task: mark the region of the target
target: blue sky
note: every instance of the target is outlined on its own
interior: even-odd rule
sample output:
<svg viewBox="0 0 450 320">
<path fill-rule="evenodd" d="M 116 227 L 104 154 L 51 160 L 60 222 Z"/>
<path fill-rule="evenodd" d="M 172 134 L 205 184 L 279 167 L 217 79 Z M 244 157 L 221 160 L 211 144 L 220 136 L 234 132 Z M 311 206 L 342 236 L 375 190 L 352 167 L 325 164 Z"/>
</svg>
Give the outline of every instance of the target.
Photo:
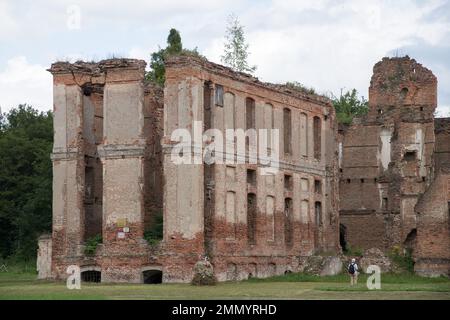
<svg viewBox="0 0 450 320">
<path fill-rule="evenodd" d="M 0 0 L 0 105 L 3 112 L 20 103 L 29 103 L 42 110 L 52 109 L 52 90 L 51 75 L 44 70 L 57 60 L 98 60 L 115 56 L 141 58 L 148 62 L 150 53 L 165 44 L 169 28 L 174 27 L 181 32 L 183 45 L 188 48 L 196 48 L 210 60 L 220 63 L 227 17 L 231 13 L 236 13 L 244 27 L 250 48 L 250 63 L 258 66 L 256 74 L 261 80 L 273 82 L 298 81 L 321 92 L 339 94 L 340 89 L 357 88 L 360 94 L 366 97 L 373 65 L 384 56 L 409 55 L 433 71 L 438 78 L 438 111 L 441 116 L 450 116 L 450 0 L 411 1 L 401 0 L 380 1 L 282 0 L 249 1 L 227 0 L 207 1 L 203 0 L 127 1 L 105 0 L 14 1 Z"/>
</svg>

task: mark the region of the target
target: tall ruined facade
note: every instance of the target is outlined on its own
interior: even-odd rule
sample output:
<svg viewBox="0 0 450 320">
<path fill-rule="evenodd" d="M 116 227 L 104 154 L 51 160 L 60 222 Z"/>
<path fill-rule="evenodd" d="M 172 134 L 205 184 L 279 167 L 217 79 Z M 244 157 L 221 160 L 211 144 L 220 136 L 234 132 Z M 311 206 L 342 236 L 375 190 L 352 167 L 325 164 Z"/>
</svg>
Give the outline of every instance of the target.
<svg viewBox="0 0 450 320">
<path fill-rule="evenodd" d="M 54 63 L 49 70 L 54 78 L 53 216 L 53 237 L 41 237 L 38 258 L 40 278 L 66 278 L 68 265 L 80 266 L 83 279 L 107 282 L 190 282 L 194 265 L 205 256 L 209 258 L 219 281 L 263 277 L 304 270 L 308 257 L 317 254 L 337 255 L 347 248 L 379 248 L 387 252 L 396 246 L 413 252 L 416 273 L 431 276 L 448 273 L 450 264 L 449 213 L 450 189 L 450 119 L 433 119 L 437 103 L 437 80 L 433 73 L 408 57 L 384 59 L 375 65 L 369 91 L 369 113 L 338 129 L 335 111 L 329 99 L 283 86 L 260 82 L 255 78 L 196 57 L 178 56 L 166 61 L 166 80 L 164 90 L 145 82 L 145 61 L 130 59 L 113 59 L 92 63 Z M 268 136 L 265 144 L 250 134 L 227 136 L 226 129 L 244 132 L 263 129 L 277 130 L 279 139 Z M 145 233 L 160 222 L 160 216 L 163 221 L 163 237 L 159 243 L 145 241 Z M 267 155 L 278 155 L 275 161 L 277 170 L 267 170 L 269 166 L 252 158 L 262 151 Z M 89 240 L 96 236 L 103 238 L 94 251 L 88 254 Z M 174 162 L 174 155 L 189 158 L 188 162 Z M 216 145 L 223 145 L 222 151 L 204 152 Z M 191 138 L 186 140 L 175 133 L 181 130 Z M 240 153 L 236 145 L 240 138 L 244 146 Z M 223 136 L 212 134 L 214 128 Z"/>
<path fill-rule="evenodd" d="M 54 76 L 54 95 L 53 202 L 53 227 L 52 240 L 47 239 L 40 256 L 51 255 L 51 265 L 45 270 L 45 259 L 40 259 L 43 277 L 65 278 L 67 266 L 79 265 L 84 279 L 93 278 L 106 282 L 151 282 L 158 278 L 165 282 L 187 282 L 192 280 L 194 264 L 205 256 L 209 257 L 219 280 L 233 280 L 282 274 L 287 271 L 301 271 L 308 256 L 322 252 L 339 253 L 338 233 L 337 126 L 334 110 L 329 100 L 318 96 L 289 90 L 285 87 L 263 83 L 254 78 L 197 58 L 181 56 L 167 62 L 165 92 L 145 82 L 145 61 L 129 59 L 114 59 L 93 63 L 55 63 L 49 70 Z M 179 142 L 172 140 L 172 132 L 184 128 L 194 136 L 193 121 L 202 121 L 200 136 L 207 129 L 279 129 L 280 143 L 273 141 L 267 147 L 269 153 L 280 147 L 279 171 L 262 175 L 263 166 L 257 163 L 205 164 L 202 157 L 203 151 L 192 147 L 189 151 L 194 156 L 200 153 L 201 163 L 175 164 L 171 158 L 173 149 Z M 157 244 L 149 244 L 144 238 L 144 232 L 156 222 L 157 215 L 163 212 L 163 240 Z M 93 254 L 86 253 L 87 240 L 99 235 L 103 238 Z M 212 142 L 207 139 L 201 142 L 200 149 Z M 230 145 L 233 141 L 224 138 L 223 145 Z M 249 141 L 247 148 L 255 148 Z"/>
<path fill-rule="evenodd" d="M 240 280 L 252 276 L 261 277 L 301 270 L 307 257 L 320 252 L 338 252 L 337 172 L 336 141 L 337 126 L 334 110 L 328 99 L 313 95 L 300 94 L 279 86 L 262 83 L 247 75 L 236 73 L 227 68 L 205 61 L 183 57 L 175 57 L 166 64 L 166 78 L 164 100 L 164 136 L 163 140 L 165 185 L 164 194 L 165 247 L 178 253 L 179 263 L 168 266 L 169 274 L 187 273 L 185 278 L 176 280 L 189 280 L 191 268 L 186 268 L 187 260 L 193 265 L 203 253 L 210 258 L 219 280 Z M 269 154 L 275 148 L 280 148 L 279 170 L 272 174 L 264 174 L 264 166 L 249 163 L 250 151 L 245 152 L 246 164 L 227 163 L 173 164 L 172 155 L 175 141 L 171 137 L 175 129 L 187 129 L 193 137 L 195 133 L 194 121 L 201 121 L 203 130 L 216 129 L 223 133 L 227 129 L 279 129 L 280 141 L 267 144 Z M 223 146 L 233 145 L 235 139 L 224 135 Z M 189 150 L 192 160 L 200 151 L 196 146 Z M 226 155 L 234 159 L 240 155 L 235 148 Z M 203 141 L 203 150 L 209 143 L 216 142 L 217 136 Z M 248 150 L 254 145 L 246 144 Z"/>
<path fill-rule="evenodd" d="M 448 161 L 443 160 L 439 150 L 446 149 L 448 142 L 445 138 L 436 139 L 434 112 L 437 106 L 437 80 L 433 73 L 409 57 L 385 58 L 374 66 L 374 70 L 369 89 L 369 113 L 364 117 L 355 119 L 351 125 L 340 129 L 340 185 L 340 221 L 341 245 L 356 248 L 378 248 L 387 251 L 395 246 L 411 251 L 416 261 L 416 271 L 423 274 L 427 268 L 441 269 L 436 273 L 448 274 L 450 241 L 448 235 L 449 220 L 448 207 L 448 190 L 441 184 L 445 182 L 441 172 L 448 167 Z M 425 241 L 436 243 L 438 253 L 425 245 Z M 429 230 L 431 221 L 440 225 L 440 230 L 435 229 Z M 424 265 L 424 261 L 439 263 L 439 267 Z M 437 256 L 443 259 L 439 262 L 432 260 Z M 437 190 L 441 199 L 435 199 Z M 439 214 L 434 211 L 439 205 Z"/>
<path fill-rule="evenodd" d="M 51 273 L 55 278 L 67 277 L 66 270 L 68 265 L 79 265 L 82 272 L 101 272 L 101 281 L 121 281 L 140 282 L 142 275 L 131 271 L 148 261 L 148 249 L 143 237 L 145 225 L 151 223 L 156 212 L 162 209 L 162 194 L 160 187 L 162 180 L 162 153 L 159 142 L 161 135 L 162 105 L 157 97 L 162 97 L 161 89 L 143 85 L 145 61 L 127 59 L 116 59 L 92 63 L 55 63 L 49 70 L 54 76 L 54 143 L 52 156 L 53 164 L 53 219 Z M 86 255 L 85 250 L 86 241 L 96 235 L 104 239 L 94 255 Z"/>
</svg>

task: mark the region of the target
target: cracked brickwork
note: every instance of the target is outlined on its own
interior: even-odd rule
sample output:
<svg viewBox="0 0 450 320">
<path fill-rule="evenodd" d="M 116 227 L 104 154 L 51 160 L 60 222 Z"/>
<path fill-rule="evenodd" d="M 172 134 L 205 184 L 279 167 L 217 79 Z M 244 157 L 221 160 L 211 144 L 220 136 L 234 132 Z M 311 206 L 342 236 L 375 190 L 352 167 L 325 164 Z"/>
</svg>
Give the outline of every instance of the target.
<svg viewBox="0 0 450 320">
<path fill-rule="evenodd" d="M 434 199 L 431 194 L 439 180 L 440 169 L 449 165 L 448 130 L 448 122 L 444 119 L 434 119 L 434 112 L 437 105 L 437 80 L 433 73 L 409 57 L 385 58 L 374 66 L 369 92 L 369 111 L 367 116 L 355 119 L 350 126 L 342 126 L 340 132 L 341 154 L 340 165 L 340 219 L 343 226 L 345 243 L 349 248 L 378 248 L 389 252 L 394 246 L 411 250 L 415 260 L 427 256 L 424 242 L 434 236 L 442 246 L 449 248 L 448 223 L 444 223 L 442 230 L 432 229 L 436 232 L 429 232 L 430 221 L 440 221 L 432 210 Z M 440 218 L 448 222 L 448 213 L 446 201 L 440 200 L 438 210 L 445 211 Z M 448 251 L 442 250 L 439 256 L 447 262 L 439 271 L 448 270 Z M 417 209 L 419 199 L 424 212 L 419 215 Z M 422 264 L 419 268 L 422 270 L 427 267 Z M 424 204 L 426 198 L 428 203 Z"/>
<path fill-rule="evenodd" d="M 40 253 L 42 277 L 65 278 L 67 266 L 75 264 L 87 271 L 99 271 L 103 282 L 145 282 L 144 272 L 162 272 L 162 282 L 190 282 L 194 265 L 205 256 L 209 258 L 219 281 L 271 276 L 291 271 L 302 271 L 308 258 L 316 254 L 338 255 L 341 251 L 340 238 L 349 246 L 387 250 L 395 244 L 413 249 L 418 273 L 427 275 L 426 267 L 433 268 L 431 274 L 444 273 L 448 265 L 448 191 L 448 176 L 446 169 L 450 166 L 449 120 L 432 118 L 436 105 L 436 79 L 430 71 L 408 58 L 386 58 L 375 65 L 370 90 L 368 115 L 349 126 L 338 128 L 334 109 L 329 99 L 275 84 L 264 83 L 253 77 L 195 57 L 176 56 L 166 62 L 166 83 L 163 89 L 144 81 L 145 61 L 132 59 L 111 59 L 98 62 L 54 63 L 49 70 L 54 76 L 53 223 L 52 239 L 43 238 Z M 264 166 L 257 164 L 175 164 L 170 157 L 178 142 L 171 139 L 175 129 L 185 129 L 195 136 L 193 121 L 202 121 L 204 129 L 279 129 L 279 171 L 273 174 L 263 174 Z M 144 238 L 144 232 L 155 223 L 159 214 L 163 214 L 163 240 L 151 246 Z M 85 241 L 99 234 L 104 239 L 92 256 L 85 254 Z M 199 150 L 192 148 L 189 152 L 194 157 Z M 202 141 L 204 149 L 213 140 Z M 269 144 L 267 152 L 274 152 L 274 146 Z M 224 146 L 232 142 L 224 138 Z M 432 240 L 437 232 L 438 243 Z"/>
</svg>

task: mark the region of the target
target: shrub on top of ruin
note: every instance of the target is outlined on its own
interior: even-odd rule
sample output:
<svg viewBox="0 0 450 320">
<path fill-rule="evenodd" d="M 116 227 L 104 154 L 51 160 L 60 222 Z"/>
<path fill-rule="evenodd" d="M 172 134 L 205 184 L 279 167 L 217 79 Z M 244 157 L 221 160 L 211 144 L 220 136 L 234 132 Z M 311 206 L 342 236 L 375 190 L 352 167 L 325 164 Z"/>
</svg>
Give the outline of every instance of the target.
<svg viewBox="0 0 450 320">
<path fill-rule="evenodd" d="M 85 246 L 84 251 L 85 255 L 90 256 L 94 255 L 98 246 L 98 244 L 101 244 L 102 242 L 102 236 L 99 234 L 98 234 L 90 238 L 88 238 L 85 242 Z"/>
<path fill-rule="evenodd" d="M 249 46 L 245 39 L 244 31 L 244 27 L 240 23 L 237 17 L 233 14 L 231 14 L 228 19 L 228 22 L 226 30 L 226 41 L 224 45 L 224 53 L 221 57 L 221 62 L 234 70 L 239 72 L 243 72 L 253 74 L 256 70 L 257 66 L 250 66 L 247 61 L 249 54 L 248 50 Z"/>
<path fill-rule="evenodd" d="M 344 95 L 341 90 L 340 98 L 332 96 L 332 102 L 334 107 L 336 111 L 336 116 L 339 123 L 347 124 L 351 124 L 354 117 L 358 117 L 367 114 L 368 110 L 368 101 L 363 97 L 359 98 L 358 93 L 356 89 L 352 89 L 351 91 L 347 91 Z"/>
<path fill-rule="evenodd" d="M 303 93 L 308 94 L 317 95 L 317 93 L 315 89 L 311 87 L 308 87 L 304 85 L 299 82 L 295 81 L 289 81 L 282 85 L 289 89 Z"/>
<path fill-rule="evenodd" d="M 144 238 L 147 242 L 149 245 L 153 246 L 158 244 L 163 238 L 163 214 L 161 211 L 154 216 L 154 220 L 152 224 L 149 228 L 144 231 Z"/>
<path fill-rule="evenodd" d="M 169 33 L 167 40 L 167 47 L 163 49 L 161 48 L 157 51 L 151 54 L 151 58 L 150 65 L 151 70 L 145 76 L 146 80 L 151 82 L 160 86 L 164 86 L 165 78 L 165 63 L 166 59 L 170 56 L 177 55 L 182 55 L 193 56 L 205 59 L 202 55 L 201 56 L 196 48 L 192 49 L 187 49 L 183 48 L 180 34 L 178 30 L 172 28 Z"/>
</svg>

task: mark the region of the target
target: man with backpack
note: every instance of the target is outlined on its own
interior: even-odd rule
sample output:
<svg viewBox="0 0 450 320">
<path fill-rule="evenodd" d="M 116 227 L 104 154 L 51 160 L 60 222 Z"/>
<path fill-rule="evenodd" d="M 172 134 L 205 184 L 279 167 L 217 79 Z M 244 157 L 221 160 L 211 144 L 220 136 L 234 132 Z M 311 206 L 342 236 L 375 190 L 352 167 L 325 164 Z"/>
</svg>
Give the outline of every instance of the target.
<svg viewBox="0 0 450 320">
<path fill-rule="evenodd" d="M 356 260 L 353 258 L 351 261 L 351 262 L 348 267 L 348 272 L 350 276 L 350 283 L 352 286 L 357 284 L 358 270 L 358 265 L 356 264 Z"/>
</svg>

